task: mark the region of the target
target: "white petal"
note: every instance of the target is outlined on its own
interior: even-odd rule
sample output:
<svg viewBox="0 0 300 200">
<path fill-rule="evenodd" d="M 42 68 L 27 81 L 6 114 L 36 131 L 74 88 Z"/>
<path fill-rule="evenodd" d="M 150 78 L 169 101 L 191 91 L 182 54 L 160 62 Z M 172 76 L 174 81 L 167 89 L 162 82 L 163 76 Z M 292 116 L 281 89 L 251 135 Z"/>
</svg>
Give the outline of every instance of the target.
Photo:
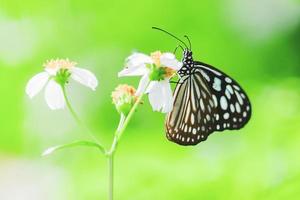
<svg viewBox="0 0 300 200">
<path fill-rule="evenodd" d="M 149 77 L 148 73 L 144 75 L 141 79 L 139 83 L 139 85 L 137 89 L 136 94 L 137 96 L 141 95 L 143 91 L 145 91 L 146 88 L 149 82 Z"/>
<path fill-rule="evenodd" d="M 146 68 L 146 64 L 152 64 L 153 62 L 150 56 L 140 53 L 134 53 L 126 59 L 125 67 L 118 75 L 119 77 L 126 76 L 139 76 L 143 75 L 149 71 L 147 67 Z"/>
<path fill-rule="evenodd" d="M 39 93 L 47 82 L 49 78 L 49 74 L 46 72 L 41 72 L 32 77 L 28 82 L 26 86 L 26 93 L 30 98 L 34 97 L 37 93 Z"/>
<path fill-rule="evenodd" d="M 164 113 L 168 113 L 172 110 L 173 106 L 173 98 L 171 86 L 169 82 L 169 80 L 160 81 L 162 82 L 162 85 L 163 97 L 164 101 L 162 111 Z"/>
<path fill-rule="evenodd" d="M 154 91 L 156 86 L 157 86 L 158 81 L 151 81 L 149 84 L 148 89 L 147 87 L 146 93 L 150 93 L 153 89 L 154 87 Z"/>
<path fill-rule="evenodd" d="M 179 70 L 182 66 L 182 63 L 177 60 L 174 54 L 170 53 L 163 53 L 160 58 L 160 61 L 162 65 L 173 69 L 175 70 Z"/>
<path fill-rule="evenodd" d="M 153 110 L 156 111 L 160 111 L 162 107 L 163 103 L 163 95 L 162 88 L 160 82 L 156 81 L 152 81 L 149 86 L 148 93 L 149 101 L 151 105 Z"/>
<path fill-rule="evenodd" d="M 65 104 L 65 101 L 63 93 L 61 86 L 54 81 L 55 80 L 50 80 L 46 87 L 45 92 L 45 99 L 49 107 L 53 110 L 60 109 L 64 108 Z"/>
<path fill-rule="evenodd" d="M 141 53 L 134 53 L 126 59 L 126 67 L 134 66 L 142 64 L 152 64 L 153 62 L 152 58 L 149 56 L 145 54 Z"/>
<path fill-rule="evenodd" d="M 47 68 L 46 66 L 45 71 L 52 76 L 55 76 L 58 71 L 59 71 L 59 67 L 51 68 Z"/>
<path fill-rule="evenodd" d="M 91 71 L 84 69 L 76 67 L 73 67 L 71 71 L 71 78 L 88 87 L 92 89 L 93 90 L 95 90 L 98 85 L 98 81 L 96 77 Z"/>
<path fill-rule="evenodd" d="M 137 66 L 131 67 L 125 67 L 123 70 L 118 73 L 118 77 L 129 76 L 141 76 L 149 72 L 149 70 L 146 66 L 145 64 L 142 64 Z"/>
<path fill-rule="evenodd" d="M 166 79 L 162 81 L 153 81 L 150 83 L 148 88 L 147 91 L 149 94 L 149 100 L 152 107 L 154 111 L 159 111 L 163 113 L 167 113 L 171 111 L 173 107 L 173 97 L 171 87 L 168 79 Z"/>
</svg>

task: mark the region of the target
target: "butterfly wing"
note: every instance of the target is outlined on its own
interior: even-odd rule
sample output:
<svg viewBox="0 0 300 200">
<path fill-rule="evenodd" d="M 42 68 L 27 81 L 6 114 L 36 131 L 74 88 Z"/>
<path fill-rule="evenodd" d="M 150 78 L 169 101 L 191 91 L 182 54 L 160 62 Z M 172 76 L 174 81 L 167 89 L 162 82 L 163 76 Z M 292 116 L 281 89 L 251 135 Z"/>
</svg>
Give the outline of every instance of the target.
<svg viewBox="0 0 300 200">
<path fill-rule="evenodd" d="M 208 86 L 211 90 L 211 94 L 213 98 L 216 111 L 215 116 L 214 115 L 215 120 L 214 129 L 217 131 L 221 131 L 227 129 L 239 129 L 243 127 L 249 120 L 251 116 L 251 105 L 249 99 L 247 95 L 239 84 L 233 79 L 224 73 L 210 65 L 201 62 L 195 61 L 194 63 L 194 67 L 196 70 L 200 70 L 200 72 L 204 78 Z"/>
<path fill-rule="evenodd" d="M 202 141 L 206 140 L 209 134 L 214 131 L 214 116 L 215 110 L 213 100 L 208 87 L 199 70 L 198 71 L 190 75 L 181 78 L 181 80 L 176 86 L 174 93 L 174 100 L 173 109 L 168 115 L 166 119 L 166 125 L 165 123 L 167 138 L 172 141 L 181 145 L 195 145 Z"/>
<path fill-rule="evenodd" d="M 174 102 L 173 109 L 168 115 L 166 121 L 166 128 L 167 138 L 172 141 L 181 145 L 195 145 L 202 141 L 206 140 L 209 135 L 214 131 L 221 131 L 229 128 L 229 130 L 242 128 L 249 120 L 251 116 L 251 105 L 249 99 L 244 91 L 236 81 L 221 71 L 207 64 L 196 61 L 191 74 L 181 78 L 182 82 L 177 84 L 174 93 Z"/>
</svg>

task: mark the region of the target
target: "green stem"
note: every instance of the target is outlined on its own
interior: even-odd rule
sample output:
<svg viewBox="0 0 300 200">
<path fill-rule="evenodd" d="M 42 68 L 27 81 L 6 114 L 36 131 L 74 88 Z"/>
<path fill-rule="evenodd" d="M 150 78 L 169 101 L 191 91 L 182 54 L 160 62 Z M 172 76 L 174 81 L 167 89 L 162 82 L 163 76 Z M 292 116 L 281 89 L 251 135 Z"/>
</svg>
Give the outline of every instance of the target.
<svg viewBox="0 0 300 200">
<path fill-rule="evenodd" d="M 64 98 L 67 106 L 71 114 L 74 118 L 78 124 L 82 125 L 82 122 L 75 111 L 71 105 L 71 104 L 67 95 L 66 90 L 64 86 L 61 86 L 63 91 Z"/>
<path fill-rule="evenodd" d="M 141 101 L 144 95 L 144 90 L 143 93 L 139 96 L 137 100 L 131 109 L 129 113 L 125 118 L 124 123 L 123 122 L 120 128 L 119 126 L 116 132 L 115 131 L 115 136 L 111 147 L 108 153 L 109 154 L 113 154 L 116 149 L 118 143 L 125 130 L 129 123 L 133 115 Z M 121 117 L 121 119 L 123 115 L 122 113 Z"/>
<path fill-rule="evenodd" d="M 114 192 L 113 194 L 114 186 L 114 170 L 113 161 L 114 155 L 112 154 L 108 156 L 108 160 L 109 172 L 109 181 L 108 179 L 109 183 L 109 200 L 113 200 L 113 196 Z"/>
<path fill-rule="evenodd" d="M 71 104 L 67 95 L 66 89 L 64 85 L 61 85 L 61 86 L 63 93 L 66 104 L 71 114 L 77 123 L 86 130 L 91 138 L 100 146 L 104 149 L 103 146 L 95 136 L 89 129 L 78 116 L 74 109 L 73 108 Z"/>
<path fill-rule="evenodd" d="M 114 154 L 108 153 L 107 152 L 108 164 L 109 171 L 108 178 L 108 188 L 109 200 L 113 200 L 113 196 L 114 180 L 114 167 L 113 169 Z M 116 131 L 117 133 L 123 125 L 126 117 L 124 116 L 126 115 L 122 114 L 121 115 L 118 127 Z M 116 138 L 114 135 L 113 144 L 116 142 Z"/>
<path fill-rule="evenodd" d="M 123 113 L 121 115 L 119 124 L 114 136 L 114 138 L 110 149 L 107 153 L 109 172 L 109 200 L 113 200 L 113 196 L 114 180 L 113 181 L 114 175 L 114 161 L 113 163 L 114 158 L 114 154 L 116 150 L 117 145 L 121 137 L 130 121 L 133 115 L 141 101 L 147 88 L 149 84 L 150 83 L 148 83 L 141 95 L 140 95 L 128 114 L 126 117 Z"/>
</svg>

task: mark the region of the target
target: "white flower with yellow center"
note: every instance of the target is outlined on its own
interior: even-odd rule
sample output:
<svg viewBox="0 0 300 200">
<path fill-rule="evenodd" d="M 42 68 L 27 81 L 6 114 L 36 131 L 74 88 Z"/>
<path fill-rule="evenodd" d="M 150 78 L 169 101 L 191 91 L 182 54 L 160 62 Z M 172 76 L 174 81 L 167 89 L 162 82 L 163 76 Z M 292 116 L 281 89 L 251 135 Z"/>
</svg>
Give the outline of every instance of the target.
<svg viewBox="0 0 300 200">
<path fill-rule="evenodd" d="M 136 95 L 140 96 L 142 92 L 146 90 L 146 93 L 148 93 L 150 103 L 154 111 L 159 111 L 165 113 L 171 112 L 173 105 L 173 99 L 171 87 L 169 81 L 172 76 L 182 67 L 182 63 L 177 60 L 174 54 L 170 53 L 162 53 L 159 51 L 153 53 L 149 56 L 142 53 L 134 53 L 126 59 L 125 69 L 118 73 L 119 77 L 126 76 L 142 76 L 137 90 Z"/>
<path fill-rule="evenodd" d="M 63 89 L 68 82 L 70 77 L 74 80 L 94 90 L 95 90 L 98 84 L 98 81 L 94 74 L 88 70 L 76 67 L 76 63 L 72 62 L 67 59 L 58 59 L 54 60 L 47 61 L 44 65 L 45 71 L 37 74 L 30 79 L 27 84 L 26 89 L 26 94 L 31 98 L 40 92 L 46 84 L 45 91 L 45 98 L 46 102 L 50 108 L 54 110 L 56 109 L 60 109 L 64 108 L 66 103 L 65 100 Z"/>
</svg>

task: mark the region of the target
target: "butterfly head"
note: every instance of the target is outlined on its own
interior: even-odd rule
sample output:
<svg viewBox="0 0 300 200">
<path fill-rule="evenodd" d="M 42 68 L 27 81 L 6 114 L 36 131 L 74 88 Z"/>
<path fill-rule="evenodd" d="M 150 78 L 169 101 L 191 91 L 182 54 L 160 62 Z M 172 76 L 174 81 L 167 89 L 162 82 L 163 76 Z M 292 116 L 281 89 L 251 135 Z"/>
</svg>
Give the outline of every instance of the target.
<svg viewBox="0 0 300 200">
<path fill-rule="evenodd" d="M 152 27 L 153 29 L 161 31 L 165 33 L 174 38 L 182 44 L 183 44 L 183 46 L 179 45 L 177 46 L 174 52 L 174 55 L 178 47 L 180 47 L 183 51 L 183 57 L 182 61 L 183 65 L 181 69 L 178 72 L 180 76 L 184 75 L 189 74 L 191 70 L 189 69 L 193 67 L 193 65 L 192 50 L 191 51 L 192 47 L 191 42 L 188 36 L 186 35 L 183 36 L 187 39 L 189 45 L 188 45 L 182 40 L 176 36 L 169 32 L 160 28 L 156 27 Z"/>
</svg>

